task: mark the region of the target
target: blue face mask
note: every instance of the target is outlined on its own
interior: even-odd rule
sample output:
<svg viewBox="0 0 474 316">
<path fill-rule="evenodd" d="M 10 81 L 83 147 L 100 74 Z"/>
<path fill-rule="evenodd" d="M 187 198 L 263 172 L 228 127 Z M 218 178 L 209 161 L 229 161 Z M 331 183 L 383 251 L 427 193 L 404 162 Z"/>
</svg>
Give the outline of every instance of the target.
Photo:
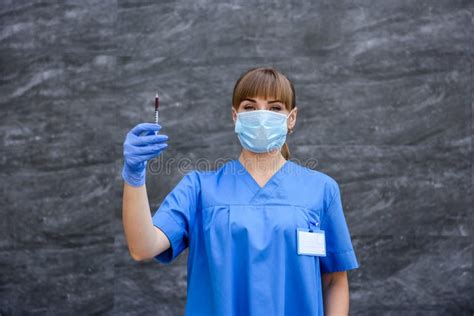
<svg viewBox="0 0 474 316">
<path fill-rule="evenodd" d="M 241 112 L 237 113 L 237 118 L 235 126 L 235 131 L 237 134 L 241 145 L 246 149 L 253 152 L 260 153 L 268 152 L 276 149 L 280 149 L 286 140 L 287 130 L 287 119 L 290 114 L 287 115 L 267 110 L 255 110 L 251 111 Z"/>
</svg>

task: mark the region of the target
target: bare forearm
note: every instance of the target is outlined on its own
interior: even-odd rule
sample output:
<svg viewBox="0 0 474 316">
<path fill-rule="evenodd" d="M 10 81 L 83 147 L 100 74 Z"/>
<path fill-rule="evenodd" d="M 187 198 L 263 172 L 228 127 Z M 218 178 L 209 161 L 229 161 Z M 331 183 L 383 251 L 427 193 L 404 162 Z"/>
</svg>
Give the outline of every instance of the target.
<svg viewBox="0 0 474 316">
<path fill-rule="evenodd" d="M 335 279 L 330 282 L 323 288 L 324 294 L 324 303 L 325 315 L 332 316 L 347 316 L 349 312 L 349 289 L 348 285 L 347 278 L 338 278 L 340 279 Z"/>
<path fill-rule="evenodd" d="M 141 260 L 151 257 L 157 242 L 155 230 L 152 221 L 148 199 L 145 185 L 138 187 L 129 186 L 125 181 L 124 186 L 122 212 L 123 222 L 125 235 L 130 253 L 135 260 Z"/>
</svg>

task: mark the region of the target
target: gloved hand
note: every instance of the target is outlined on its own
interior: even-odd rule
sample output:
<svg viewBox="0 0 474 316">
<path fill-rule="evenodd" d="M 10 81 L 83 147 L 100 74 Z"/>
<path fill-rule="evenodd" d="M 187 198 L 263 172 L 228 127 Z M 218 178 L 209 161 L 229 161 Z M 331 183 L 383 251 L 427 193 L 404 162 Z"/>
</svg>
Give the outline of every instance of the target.
<svg viewBox="0 0 474 316">
<path fill-rule="evenodd" d="M 122 177 L 130 186 L 139 187 L 145 183 L 146 169 L 147 161 L 161 154 L 161 152 L 168 146 L 165 142 L 169 139 L 167 135 L 157 134 L 161 127 L 160 125 L 153 123 L 141 123 L 132 128 L 127 134 L 123 146 L 124 163 L 122 171 Z"/>
</svg>

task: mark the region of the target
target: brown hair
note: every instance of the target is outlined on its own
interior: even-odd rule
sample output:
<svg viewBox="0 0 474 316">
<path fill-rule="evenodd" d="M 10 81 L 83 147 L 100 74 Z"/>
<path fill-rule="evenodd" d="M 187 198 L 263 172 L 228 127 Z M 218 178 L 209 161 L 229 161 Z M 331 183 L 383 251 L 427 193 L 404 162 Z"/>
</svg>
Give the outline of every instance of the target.
<svg viewBox="0 0 474 316">
<path fill-rule="evenodd" d="M 285 108 L 289 111 L 296 107 L 295 97 L 295 91 L 293 83 L 289 80 L 287 76 L 280 71 L 272 67 L 256 67 L 248 70 L 242 74 L 235 84 L 232 99 L 232 106 L 237 111 L 242 100 L 246 98 L 259 97 L 266 99 L 273 98 L 280 100 L 285 104 Z M 285 142 L 281 149 L 281 153 L 286 160 L 290 159 L 290 153 L 287 143 Z"/>
</svg>

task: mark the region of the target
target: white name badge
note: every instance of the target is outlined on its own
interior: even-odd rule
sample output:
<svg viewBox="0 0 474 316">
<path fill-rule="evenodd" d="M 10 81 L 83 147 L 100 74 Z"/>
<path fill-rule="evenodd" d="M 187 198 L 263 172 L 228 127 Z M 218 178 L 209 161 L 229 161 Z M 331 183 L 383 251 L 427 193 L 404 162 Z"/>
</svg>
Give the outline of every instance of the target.
<svg viewBox="0 0 474 316">
<path fill-rule="evenodd" d="M 326 256 L 326 252 L 325 235 L 324 231 L 319 229 L 315 229 L 311 230 L 306 228 L 297 228 L 297 249 L 298 255 Z"/>
</svg>

